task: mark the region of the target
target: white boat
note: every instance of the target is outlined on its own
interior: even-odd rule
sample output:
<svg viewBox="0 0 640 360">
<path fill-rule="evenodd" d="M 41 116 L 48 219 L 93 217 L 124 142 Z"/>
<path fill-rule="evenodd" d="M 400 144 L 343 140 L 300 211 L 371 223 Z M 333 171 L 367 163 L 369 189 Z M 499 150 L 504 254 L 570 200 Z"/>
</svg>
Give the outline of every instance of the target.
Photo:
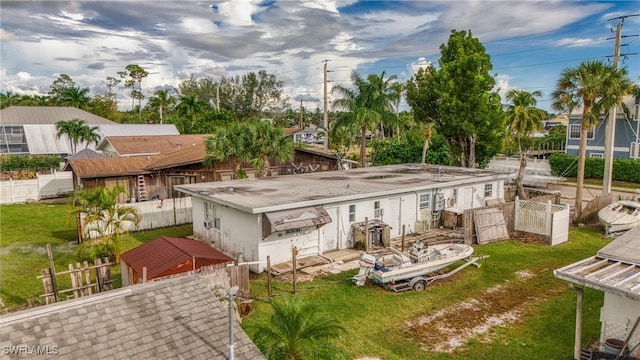
<svg viewBox="0 0 640 360">
<path fill-rule="evenodd" d="M 640 224 L 640 202 L 629 200 L 619 200 L 605 207 L 598 212 L 598 217 L 600 221 L 605 227 L 605 233 L 610 234 L 628 230 Z"/>
<path fill-rule="evenodd" d="M 409 280 L 435 272 L 444 268 L 459 260 L 470 258 L 474 251 L 472 246 L 465 244 L 437 244 L 428 246 L 420 241 L 413 244 L 409 253 L 405 254 L 397 250 L 390 248 L 391 254 L 377 257 L 367 254 L 363 255 L 360 262 L 361 268 L 360 274 L 354 277 L 354 282 L 358 285 L 364 285 L 364 277 L 367 277 L 374 282 L 382 285 Z"/>
</svg>

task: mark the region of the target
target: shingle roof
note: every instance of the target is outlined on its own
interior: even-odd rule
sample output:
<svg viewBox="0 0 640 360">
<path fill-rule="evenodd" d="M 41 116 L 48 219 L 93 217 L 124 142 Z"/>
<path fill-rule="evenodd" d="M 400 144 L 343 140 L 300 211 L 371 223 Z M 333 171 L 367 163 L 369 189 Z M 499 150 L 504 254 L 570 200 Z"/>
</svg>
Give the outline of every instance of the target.
<svg viewBox="0 0 640 360">
<path fill-rule="evenodd" d="M 147 278 L 150 279 L 157 277 L 176 266 L 182 264 L 195 258 L 197 267 L 199 262 L 202 266 L 233 261 L 234 260 L 221 252 L 214 249 L 201 241 L 182 238 L 166 237 L 163 236 L 146 243 L 121 254 L 120 258 L 124 261 L 139 274 L 143 274 L 143 268 L 147 267 Z"/>
<path fill-rule="evenodd" d="M 151 154 L 164 153 L 172 151 L 182 147 L 187 147 L 204 142 L 209 135 L 157 135 L 155 136 L 108 136 L 99 144 L 98 149 L 104 150 L 104 143 L 108 142 L 120 156 L 126 156 L 144 154 Z"/>
<path fill-rule="evenodd" d="M 229 344 L 227 307 L 216 298 L 200 279 L 189 275 L 124 288 L 25 310 L 0 317 L 0 345 L 3 349 L 24 346 L 28 349 L 38 348 L 58 352 L 56 359 L 227 359 Z M 261 353 L 239 326 L 233 323 L 235 354 L 236 359 L 264 359 Z"/>
<path fill-rule="evenodd" d="M 140 156 L 142 157 L 108 158 L 80 159 L 72 159 L 68 162 L 75 174 L 80 178 L 106 177 L 145 174 L 150 173 L 144 168 L 153 161 L 151 157 Z"/>
<path fill-rule="evenodd" d="M 161 156 L 155 157 L 153 161 L 145 168 L 148 170 L 156 170 L 189 164 L 200 163 L 206 158 L 206 141 L 203 142 L 181 147 L 181 148 L 166 153 Z"/>
<path fill-rule="evenodd" d="M 4 109 L 0 110 L 0 122 L 4 125 L 13 125 L 36 124 L 44 125 L 47 124 L 51 125 L 62 120 L 67 121 L 76 118 L 83 120 L 89 125 L 112 124 L 116 124 L 115 122 L 74 107 L 33 106 L 11 106 Z"/>
</svg>

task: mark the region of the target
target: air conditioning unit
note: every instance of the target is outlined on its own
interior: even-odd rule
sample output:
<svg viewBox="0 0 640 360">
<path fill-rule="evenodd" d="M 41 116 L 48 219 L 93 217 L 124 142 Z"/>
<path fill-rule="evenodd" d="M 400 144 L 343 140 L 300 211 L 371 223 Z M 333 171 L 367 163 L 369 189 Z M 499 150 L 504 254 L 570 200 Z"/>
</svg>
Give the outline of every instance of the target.
<svg viewBox="0 0 640 360">
<path fill-rule="evenodd" d="M 210 220 L 204 220 L 204 227 L 208 229 L 212 228 L 212 221 Z"/>
</svg>

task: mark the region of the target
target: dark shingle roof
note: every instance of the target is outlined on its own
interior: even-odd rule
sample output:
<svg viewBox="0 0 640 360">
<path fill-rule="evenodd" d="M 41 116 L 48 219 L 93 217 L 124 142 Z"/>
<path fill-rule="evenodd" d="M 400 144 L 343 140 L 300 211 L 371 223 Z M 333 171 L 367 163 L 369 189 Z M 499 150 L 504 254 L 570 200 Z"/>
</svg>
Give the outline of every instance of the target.
<svg viewBox="0 0 640 360">
<path fill-rule="evenodd" d="M 59 353 L 56 359 L 226 359 L 228 355 L 228 314 L 226 305 L 220 302 L 201 280 L 190 275 L 133 286 L 25 310 L 0 317 L 0 345 L 5 349 L 12 347 L 25 346 L 29 349 L 37 347 L 51 351 L 57 349 Z M 261 353 L 239 326 L 233 323 L 235 354 L 236 359 L 264 359 Z"/>
<path fill-rule="evenodd" d="M 35 106 L 11 106 L 4 109 L 0 110 L 0 122 L 4 125 L 23 125 L 27 124 L 52 125 L 59 121 L 67 121 L 76 118 L 83 120 L 90 125 L 94 125 L 118 124 L 110 120 L 74 107 Z"/>
</svg>

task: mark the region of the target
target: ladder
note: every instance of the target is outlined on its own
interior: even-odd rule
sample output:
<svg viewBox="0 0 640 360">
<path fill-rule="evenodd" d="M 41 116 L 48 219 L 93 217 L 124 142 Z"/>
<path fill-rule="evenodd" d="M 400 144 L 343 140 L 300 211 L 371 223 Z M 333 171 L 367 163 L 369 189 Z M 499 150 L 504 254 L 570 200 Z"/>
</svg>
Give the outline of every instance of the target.
<svg viewBox="0 0 640 360">
<path fill-rule="evenodd" d="M 138 201 L 144 201 L 148 200 L 147 195 L 146 186 L 144 177 L 145 176 L 140 174 L 139 176 L 138 174 Z"/>
</svg>

